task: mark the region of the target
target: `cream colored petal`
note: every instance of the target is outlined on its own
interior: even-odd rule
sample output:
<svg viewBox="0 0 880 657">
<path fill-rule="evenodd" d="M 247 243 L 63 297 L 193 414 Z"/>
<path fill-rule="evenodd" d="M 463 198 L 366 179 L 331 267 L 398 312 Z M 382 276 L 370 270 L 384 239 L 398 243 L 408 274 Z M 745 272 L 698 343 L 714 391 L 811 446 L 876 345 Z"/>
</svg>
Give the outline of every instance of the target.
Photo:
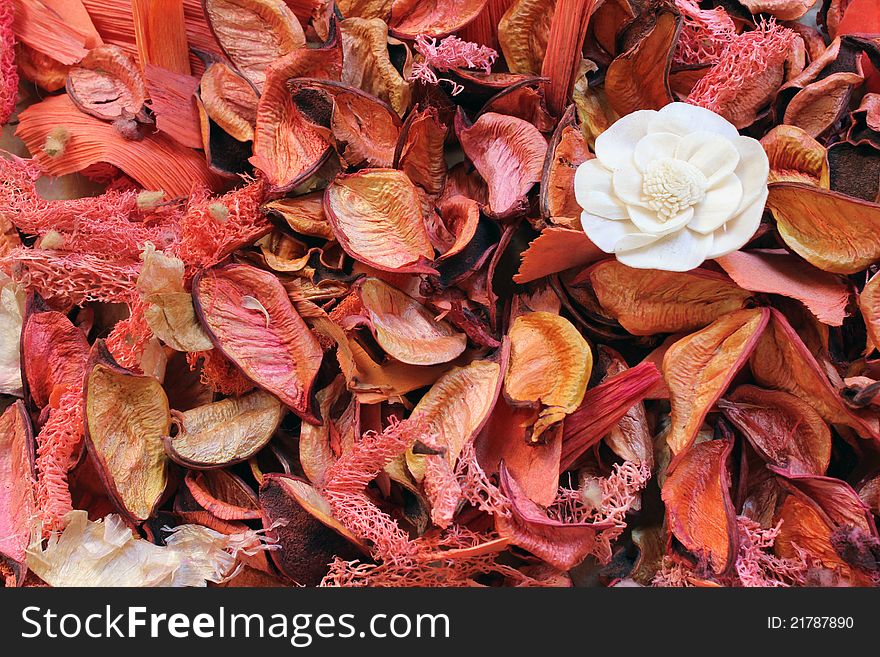
<svg viewBox="0 0 880 657">
<path fill-rule="evenodd" d="M 705 259 L 713 244 L 713 236 L 699 234 L 685 228 L 644 246 L 635 249 L 617 253 L 617 259 L 622 263 L 633 268 L 646 269 L 654 269 L 670 271 L 687 271 L 698 267 Z"/>
<path fill-rule="evenodd" d="M 701 233 L 710 233 L 722 226 L 725 222 L 734 217 L 739 207 L 742 196 L 742 186 L 738 178 L 733 174 L 729 174 L 707 191 L 703 200 L 695 206 L 695 215 L 692 221 L 688 224 L 688 228 Z"/>
<path fill-rule="evenodd" d="M 714 239 L 712 247 L 709 251 L 707 258 L 716 258 L 738 250 L 748 243 L 757 230 L 760 224 L 768 194 L 766 188 L 762 195 L 755 199 L 751 205 L 734 218 L 730 220 L 713 233 Z"/>
<path fill-rule="evenodd" d="M 634 153 L 634 160 L 637 167 L 640 171 L 644 172 L 647 166 L 656 159 L 665 158 L 674 156 L 682 138 L 678 135 L 664 132 L 658 133 L 651 133 L 642 138 L 636 146 Z"/>
<path fill-rule="evenodd" d="M 589 191 L 586 195 L 582 206 L 585 211 L 605 218 L 614 220 L 629 219 L 629 214 L 626 207 L 615 198 L 605 193 L 597 191 Z"/>
<path fill-rule="evenodd" d="M 583 208 L 586 201 L 586 194 L 591 191 L 597 191 L 609 194 L 613 193 L 611 171 L 604 167 L 598 159 L 591 159 L 580 164 L 576 170 L 574 180 L 574 187 L 576 199 L 579 205 Z"/>
<path fill-rule="evenodd" d="M 605 252 L 610 253 L 614 252 L 615 246 L 622 238 L 632 235 L 637 235 L 641 232 L 630 221 L 620 220 L 611 220 L 584 212 L 581 216 L 581 222 L 585 233 L 595 245 Z"/>
<path fill-rule="evenodd" d="M 641 231 L 659 236 L 665 235 L 680 229 L 691 221 L 694 215 L 694 209 L 689 207 L 677 215 L 664 222 L 659 220 L 657 213 L 649 209 L 642 208 L 637 206 L 628 207 L 628 212 L 630 219 Z"/>
<path fill-rule="evenodd" d="M 716 181 L 733 172 L 736 168 L 740 159 L 739 152 L 731 141 L 713 134 L 700 131 L 681 138 L 675 157 L 687 161 L 701 171 L 707 177 L 710 186 Z"/>
<path fill-rule="evenodd" d="M 760 142 L 748 137 L 740 137 L 732 142 L 740 154 L 740 160 L 735 172 L 743 186 L 743 193 L 740 205 L 739 212 L 752 205 L 754 200 L 767 193 L 767 182 L 769 174 L 769 161 L 766 153 Z"/>
<path fill-rule="evenodd" d="M 595 143 L 595 152 L 598 159 L 607 167 L 613 170 L 633 166 L 633 154 L 636 146 L 640 139 L 648 133 L 648 124 L 657 113 L 652 110 L 639 110 L 620 119 L 598 137 Z"/>
<path fill-rule="evenodd" d="M 633 250 L 654 242 L 660 239 L 660 236 L 647 234 L 648 233 L 639 233 L 635 234 L 626 235 L 618 241 L 615 247 L 615 252 L 620 253 Z"/>
<path fill-rule="evenodd" d="M 643 200 L 643 179 L 642 174 L 634 167 L 626 169 L 619 169 L 613 172 L 613 194 L 621 201 L 629 206 L 637 205 L 638 206 L 647 207 Z"/>
<path fill-rule="evenodd" d="M 649 124 L 649 132 L 670 132 L 684 136 L 696 131 L 705 131 L 720 135 L 729 139 L 736 139 L 739 133 L 734 126 L 721 116 L 705 108 L 685 103 L 671 103 L 660 110 Z"/>
</svg>

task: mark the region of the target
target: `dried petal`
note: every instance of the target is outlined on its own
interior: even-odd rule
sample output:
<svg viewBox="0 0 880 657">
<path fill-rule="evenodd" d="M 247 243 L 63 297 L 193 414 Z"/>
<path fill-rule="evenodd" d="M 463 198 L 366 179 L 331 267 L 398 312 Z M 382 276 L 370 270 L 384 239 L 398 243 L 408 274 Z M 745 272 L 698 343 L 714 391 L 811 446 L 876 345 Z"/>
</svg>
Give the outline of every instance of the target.
<svg viewBox="0 0 880 657">
<path fill-rule="evenodd" d="M 798 558 L 804 550 L 810 557 L 819 560 L 826 568 L 850 570 L 831 545 L 831 536 L 833 529 L 827 519 L 815 503 L 804 496 L 789 495 L 778 510 L 778 519 L 782 521 L 782 526 L 774 544 L 774 551 L 780 556 L 786 558 Z"/>
<path fill-rule="evenodd" d="M 498 25 L 498 38 L 509 70 L 513 73 L 536 75 L 540 74 L 550 32 L 550 26 L 555 5 L 554 0 L 514 0 L 502 17 Z"/>
<path fill-rule="evenodd" d="M 859 307 L 866 326 L 868 337 L 868 349 L 877 349 L 880 345 L 880 293 L 880 276 L 874 275 L 865 285 L 859 297 Z"/>
<path fill-rule="evenodd" d="M 753 14 L 766 13 L 771 14 L 780 20 L 796 20 L 802 17 L 816 2 L 816 0 L 742 0 L 741 4 Z"/>
<path fill-rule="evenodd" d="M 117 119 L 133 117 L 141 112 L 147 96 L 147 88 L 141 72 L 120 47 L 111 45 L 103 45 L 93 49 L 76 65 L 69 70 L 67 81 L 67 91 L 74 103 L 83 111 L 105 121 L 113 121 Z"/>
<path fill-rule="evenodd" d="M 415 187 L 403 173 L 392 169 L 367 169 L 351 174 L 338 176 L 326 189 L 324 200 L 325 213 L 341 246 L 353 258 L 382 270 L 418 273 L 434 273 L 428 263 L 434 255 L 422 218 L 420 201 Z"/>
<path fill-rule="evenodd" d="M 593 157 L 588 148 L 582 132 L 576 127 L 572 109 L 560 121 L 552 137 L 544 164 L 540 192 L 541 213 L 545 219 L 555 224 L 577 229 L 581 210 L 574 196 L 574 176 L 578 165 Z"/>
<path fill-rule="evenodd" d="M 358 87 L 388 103 L 398 115 L 403 116 L 409 106 L 411 98 L 410 84 L 398 71 L 390 60 L 389 50 L 388 27 L 382 19 L 347 18 L 340 23 L 340 27 L 344 57 L 342 81 L 354 87 Z"/>
<path fill-rule="evenodd" d="M 407 174 L 411 181 L 423 189 L 429 194 L 438 195 L 442 192 L 445 184 L 447 167 L 444 155 L 444 145 L 447 133 L 447 126 L 441 123 L 436 109 L 431 106 L 422 111 L 417 108 L 412 111 L 401 129 L 395 156 L 395 166 Z"/>
<path fill-rule="evenodd" d="M 708 412 L 725 391 L 739 370 L 745 365 L 769 321 L 770 309 L 751 309 L 733 312 L 717 320 L 704 329 L 678 341 L 670 347 L 663 359 L 663 375 L 670 392 L 671 410 L 671 428 L 665 438 L 675 456 L 683 455 L 694 441 Z"/>
<path fill-rule="evenodd" d="M 391 34 L 402 39 L 413 39 L 419 35 L 425 35 L 429 37 L 441 37 L 458 31 L 473 20 L 485 7 L 487 0 L 394 0 L 391 4 L 391 13 L 389 23 Z"/>
<path fill-rule="evenodd" d="M 85 427 L 86 444 L 110 496 L 120 512 L 134 523 L 149 519 L 164 492 L 167 482 L 167 458 L 162 447 L 162 438 L 169 433 L 171 421 L 167 397 L 158 380 L 149 376 L 139 376 L 115 364 L 100 340 L 93 348 L 86 374 L 84 391 Z"/>
<path fill-rule="evenodd" d="M 198 94 L 205 112 L 218 126 L 235 139 L 242 142 L 253 140 L 257 114 L 258 96 L 247 80 L 236 73 L 223 62 L 217 62 L 208 67 L 201 79 Z"/>
<path fill-rule="evenodd" d="M 328 240 L 334 239 L 333 231 L 324 213 L 323 204 L 323 192 L 315 192 L 306 195 L 272 201 L 264 205 L 264 209 L 271 214 L 284 219 L 293 231 L 302 235 L 322 238 Z"/>
<path fill-rule="evenodd" d="M 645 463 L 650 469 L 654 463 L 653 441 L 644 403 L 636 402 L 626 413 L 611 430 L 606 439 L 607 444 L 621 459 L 640 465 Z M 620 354 L 604 345 L 599 348 L 599 367 L 606 373 L 602 380 L 603 383 L 616 375 L 626 371 L 629 367 Z"/>
<path fill-rule="evenodd" d="M 802 129 L 795 126 L 781 125 L 774 128 L 760 140 L 767 153 L 770 165 L 769 183 L 784 182 L 797 182 L 809 184 L 828 189 L 830 183 L 828 158 L 826 149 Z"/>
<path fill-rule="evenodd" d="M 183 481 L 197 503 L 216 517 L 225 520 L 249 520 L 260 519 L 262 515 L 257 497 L 253 490 L 240 478 L 225 470 L 215 470 L 208 472 L 189 471 Z"/>
<path fill-rule="evenodd" d="M 463 252 L 473 240 L 479 225 L 480 217 L 479 205 L 476 201 L 460 195 L 456 195 L 442 200 L 437 205 L 437 215 L 448 238 L 441 240 L 433 239 L 434 245 L 443 253 L 437 260 L 442 261 Z M 439 245 L 438 241 L 443 241 Z"/>
<path fill-rule="evenodd" d="M 271 274 L 246 265 L 229 265 L 208 270 L 193 281 L 194 300 L 199 317 L 215 345 L 252 381 L 272 394 L 307 422 L 319 422 L 313 412 L 312 390 L 323 356 L 320 344 L 293 307 L 281 283 Z M 248 296 L 256 298 L 270 319 L 268 326 L 263 312 L 244 308 L 243 299 Z"/>
<path fill-rule="evenodd" d="M 24 567 L 26 556 L 25 552 L 30 543 L 32 520 L 36 510 L 33 482 L 35 478 L 34 465 L 34 439 L 31 425 L 23 401 L 17 401 L 8 407 L 0 418 L 0 479 L 3 483 L 0 487 L 0 534 L 3 538 L 0 548 L 0 563 L 7 562 L 16 576 L 7 579 L 6 586 L 20 585 L 27 571 Z"/>
<path fill-rule="evenodd" d="M 829 132 L 849 108 L 849 102 L 853 92 L 865 79 L 859 73 L 840 72 L 831 74 L 816 82 L 811 83 L 799 91 L 788 104 L 783 119 L 785 124 L 799 126 L 811 137 L 818 137 Z"/>
<path fill-rule="evenodd" d="M 586 265 L 606 257 L 604 253 L 589 240 L 582 230 L 576 230 L 560 227 L 551 227 L 544 230 L 528 247 L 522 254 L 522 261 L 518 273 L 513 277 L 514 283 L 523 284 L 572 268 Z"/>
<path fill-rule="evenodd" d="M 716 574 L 723 574 L 733 566 L 737 550 L 737 529 L 734 510 L 729 491 L 730 477 L 727 465 L 733 445 L 733 440 L 713 440 L 698 444 L 683 452 L 677 466 L 668 476 L 662 488 L 662 495 L 671 532 L 687 549 L 699 558 L 705 558 Z"/>
</svg>

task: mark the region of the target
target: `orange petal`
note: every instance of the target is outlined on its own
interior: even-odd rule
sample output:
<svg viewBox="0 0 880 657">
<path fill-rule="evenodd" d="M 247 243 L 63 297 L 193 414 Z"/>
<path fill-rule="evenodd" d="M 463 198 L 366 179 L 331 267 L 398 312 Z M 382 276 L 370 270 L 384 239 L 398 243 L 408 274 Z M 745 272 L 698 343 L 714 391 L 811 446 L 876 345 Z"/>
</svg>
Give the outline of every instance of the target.
<svg viewBox="0 0 880 657">
<path fill-rule="evenodd" d="M 147 96 L 147 88 L 141 72 L 130 58 L 118 46 L 102 45 L 93 49 L 78 63 L 70 68 L 67 80 L 67 91 L 74 103 L 83 111 L 102 120 L 111 121 L 121 118 L 135 116 L 141 112 Z"/>
<path fill-rule="evenodd" d="M 522 260 L 518 273 L 513 277 L 514 283 L 523 284 L 572 268 L 586 265 L 606 257 L 605 253 L 595 246 L 581 230 L 573 230 L 561 227 L 551 227 L 542 231 L 538 238 L 532 241 L 522 255 Z"/>
<path fill-rule="evenodd" d="M 36 511 L 33 484 L 35 478 L 34 467 L 34 438 L 32 428 L 23 401 L 19 400 L 9 406 L 0 417 L 0 471 L 3 475 L 4 486 L 0 486 L 0 534 L 5 538 L 0 547 L 0 565 L 8 565 L 13 571 L 14 577 L 7 581 L 6 586 L 20 585 L 25 575 L 26 550 L 30 544 L 31 520 Z"/>
<path fill-rule="evenodd" d="M 241 478 L 225 470 L 217 470 L 202 472 L 192 470 L 186 473 L 184 483 L 198 504 L 217 518 L 224 520 L 253 520 L 263 518 L 256 494 Z"/>
<path fill-rule="evenodd" d="M 333 231 L 323 211 L 323 192 L 319 191 L 300 196 L 272 201 L 263 206 L 266 211 L 272 215 L 282 218 L 293 231 L 302 235 L 322 238 L 328 240 L 334 239 Z"/>
<path fill-rule="evenodd" d="M 540 192 L 541 213 L 545 220 L 578 230 L 581 210 L 574 197 L 574 177 L 577 167 L 585 161 L 593 157 L 588 148 L 582 132 L 578 128 L 575 122 L 574 112 L 571 108 L 559 123 L 551 140 L 544 164 Z"/>
<path fill-rule="evenodd" d="M 394 0 L 391 4 L 391 14 L 388 22 L 392 35 L 402 39 L 413 39 L 420 34 L 430 37 L 442 37 L 458 31 L 473 20 L 485 7 L 487 0 Z"/>
<path fill-rule="evenodd" d="M 849 109 L 849 102 L 855 88 L 859 86 L 864 80 L 863 76 L 857 73 L 840 72 L 831 74 L 818 81 L 809 84 L 798 92 L 787 106 L 783 119 L 786 124 L 798 126 L 813 138 L 828 133 Z"/>
<path fill-rule="evenodd" d="M 436 209 L 444 228 L 450 239 L 443 242 L 442 254 L 437 261 L 442 261 L 460 253 L 470 244 L 476 233 L 480 218 L 479 205 L 476 201 L 460 195 L 441 200 Z"/>
<path fill-rule="evenodd" d="M 526 78 L 501 91 L 487 101 L 480 111 L 480 114 L 490 112 L 517 117 L 532 123 L 543 133 L 552 132 L 557 122 L 554 117 L 550 114 L 546 105 L 544 91 L 547 81 L 543 78 Z"/>
<path fill-rule="evenodd" d="M 493 113 L 482 114 L 473 125 L 467 127 L 460 111 L 456 116 L 456 132 L 463 149 L 489 187 L 489 209 L 496 217 L 506 217 L 525 209 L 525 197 L 534 184 L 540 180 L 547 149 L 547 142 L 536 127 L 522 119 Z"/>
<path fill-rule="evenodd" d="M 798 182 L 828 189 L 830 185 L 830 177 L 827 150 L 801 128 L 791 125 L 781 125 L 775 127 L 762 138 L 761 142 L 767 154 L 770 165 L 770 172 L 768 182 Z"/>
<path fill-rule="evenodd" d="M 391 62 L 389 51 L 388 25 L 380 19 L 347 18 L 339 24 L 344 54 L 344 63 L 342 81 L 352 86 L 358 87 L 388 103 L 398 115 L 403 116 L 410 104 L 412 92 L 410 84 Z M 410 54 L 407 48 L 407 59 Z"/>
<path fill-rule="evenodd" d="M 257 112 L 258 96 L 250 84 L 223 62 L 217 62 L 210 65 L 201 78 L 199 89 L 199 97 L 207 115 L 232 137 L 241 142 L 253 140 Z"/>
<path fill-rule="evenodd" d="M 101 45 L 101 39 L 81 3 L 73 2 L 54 2 L 35 0 L 15 0 L 13 31 L 17 41 L 21 42 L 60 63 L 68 65 L 73 64 L 86 56 L 88 49 Z"/>
<path fill-rule="evenodd" d="M 391 169 L 365 169 L 352 174 L 337 176 L 325 191 L 324 202 L 325 213 L 341 246 L 355 259 L 383 270 L 416 273 L 431 273 L 435 271 L 426 263 L 433 259 L 434 253 L 423 221 L 420 202 L 415 186 L 402 172 Z"/>
<path fill-rule="evenodd" d="M 769 320 L 770 310 L 765 308 L 737 311 L 721 317 L 704 329 L 681 339 L 670 347 L 663 360 L 663 376 L 670 392 L 671 412 L 671 424 L 666 440 L 673 453 L 680 458 L 694 441 L 708 412 L 725 391 L 735 376 L 748 360 Z"/>
<path fill-rule="evenodd" d="M 859 307 L 867 329 L 869 343 L 867 348 L 872 349 L 880 348 L 880 276 L 875 275 L 866 284 L 859 296 Z"/>
<path fill-rule="evenodd" d="M 247 265 L 229 265 L 208 270 L 193 281 L 194 300 L 200 319 L 215 345 L 255 383 L 274 395 L 307 422 L 318 423 L 312 409 L 312 390 L 323 356 L 319 343 L 292 306 L 284 288 L 274 275 Z M 248 304 L 244 297 L 252 299 Z"/>
<path fill-rule="evenodd" d="M 694 446 L 682 453 L 677 466 L 668 476 L 662 488 L 662 498 L 666 506 L 666 512 L 670 531 L 689 551 L 699 558 L 705 558 L 716 574 L 724 574 L 734 565 L 737 549 L 737 530 L 733 505 L 730 496 L 730 475 L 728 469 L 728 461 L 733 445 L 733 440 L 711 440 Z"/>
<path fill-rule="evenodd" d="M 804 550 L 812 557 L 819 560 L 825 567 L 849 573 L 849 568 L 837 553 L 831 542 L 831 536 L 833 529 L 824 515 L 813 502 L 804 496 L 789 495 L 778 510 L 778 520 L 783 521 L 780 531 L 774 542 L 774 551 L 781 557 L 798 559 Z"/>
<path fill-rule="evenodd" d="M 795 474 L 776 467 L 770 467 L 773 471 L 784 477 L 787 484 L 810 498 L 825 515 L 835 528 L 854 527 L 876 538 L 877 530 L 873 515 L 853 488 L 843 481 L 837 478 L 808 474 Z"/>
<path fill-rule="evenodd" d="M 716 319 L 743 307 L 750 297 L 749 293 L 735 285 L 722 275 L 706 270 L 698 269 L 687 272 L 673 272 L 632 269 L 614 260 L 607 260 L 590 267 L 574 281 L 576 282 L 588 276 L 601 306 L 629 332 L 634 335 L 652 335 L 658 333 L 680 333 L 702 328 Z"/>
<path fill-rule="evenodd" d="M 410 113 L 400 132 L 400 140 L 396 147 L 395 168 L 401 169 L 417 185 L 432 195 L 439 195 L 443 190 L 446 179 L 447 166 L 444 155 L 444 146 L 448 128 L 440 120 L 437 110 L 431 106 L 422 111 L 415 109 Z"/>
<path fill-rule="evenodd" d="M 821 322 L 833 326 L 840 326 L 847 314 L 846 309 L 850 301 L 849 287 L 838 277 L 815 269 L 795 257 L 784 252 L 756 251 L 738 251 L 716 260 L 730 277 L 742 288 L 749 291 L 783 295 L 801 301 Z"/>
<path fill-rule="evenodd" d="M 509 70 L 513 73 L 539 75 L 544 57 L 550 32 L 550 25 L 555 3 L 551 0 L 513 0 L 498 24 L 498 39 Z"/>
</svg>

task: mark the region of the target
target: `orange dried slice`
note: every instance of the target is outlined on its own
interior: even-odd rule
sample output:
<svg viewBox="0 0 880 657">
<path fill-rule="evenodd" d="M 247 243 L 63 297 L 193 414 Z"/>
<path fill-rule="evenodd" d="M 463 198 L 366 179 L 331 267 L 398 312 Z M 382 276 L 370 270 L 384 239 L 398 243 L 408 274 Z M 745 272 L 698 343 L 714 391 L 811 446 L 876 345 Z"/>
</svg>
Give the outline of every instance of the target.
<svg viewBox="0 0 880 657">
<path fill-rule="evenodd" d="M 86 375 L 84 390 L 84 418 L 86 444 L 110 496 L 120 513 L 136 524 L 151 517 L 165 490 L 168 481 L 167 460 L 161 441 L 170 432 L 171 418 L 167 397 L 158 380 L 150 376 L 138 375 L 117 365 L 101 340 L 93 346 Z"/>
<path fill-rule="evenodd" d="M 122 49 L 113 45 L 102 45 L 93 49 L 77 64 L 70 68 L 66 83 L 67 91 L 71 99 L 82 111 L 105 121 L 134 117 L 142 112 L 147 96 L 147 88 L 141 71 Z"/>
<path fill-rule="evenodd" d="M 272 437 L 284 414 L 284 408 L 278 398 L 262 390 L 257 390 L 243 396 L 230 398 L 175 414 L 176 436 L 165 438 L 165 447 L 170 459 L 189 468 L 202 469 L 219 468 L 246 460 L 263 448 Z"/>
<path fill-rule="evenodd" d="M 293 50 L 304 47 L 306 43 L 304 32 L 297 18 L 283 0 L 202 0 L 205 15 L 218 42 L 225 53 L 236 67 L 255 87 L 258 91 L 262 91 L 266 76 L 266 69 L 269 64 Z"/>
<path fill-rule="evenodd" d="M 730 495 L 730 476 L 727 465 L 733 445 L 733 440 L 711 440 L 694 446 L 683 453 L 676 468 L 670 473 L 662 487 L 662 498 L 666 506 L 666 511 L 670 532 L 694 555 L 705 558 L 716 574 L 723 574 L 733 566 L 737 552 L 737 529 L 734 510 Z"/>
<path fill-rule="evenodd" d="M 428 263 L 433 259 L 434 253 L 422 217 L 420 200 L 415 187 L 403 172 L 391 169 L 365 169 L 352 174 L 340 175 L 326 188 L 324 199 L 325 213 L 342 248 L 352 257 L 359 261 L 385 271 L 416 273 L 435 273 Z"/>
<path fill-rule="evenodd" d="M 293 307 L 280 281 L 272 274 L 247 265 L 229 265 L 208 270 L 197 276 L 193 283 L 194 299 L 198 315 L 213 342 L 249 379 L 273 395 L 307 422 L 319 423 L 313 411 L 312 390 L 323 356 L 320 344 Z"/>
<path fill-rule="evenodd" d="M 592 352 L 588 343 L 568 320 L 556 314 L 542 311 L 527 313 L 516 318 L 508 334 L 511 345 L 510 361 L 504 379 L 504 395 L 514 405 L 540 406 L 540 413 L 528 437 L 532 442 L 541 442 L 541 436 L 578 408 L 585 394 L 592 370 L 593 361 Z"/>
<path fill-rule="evenodd" d="M 684 454 L 695 439 L 709 410 L 724 393 L 734 377 L 747 362 L 768 323 L 770 315 L 768 308 L 737 311 L 721 317 L 704 329 L 679 340 L 670 347 L 663 359 L 663 376 L 670 392 L 671 412 L 671 425 L 665 441 L 676 456 Z"/>
</svg>

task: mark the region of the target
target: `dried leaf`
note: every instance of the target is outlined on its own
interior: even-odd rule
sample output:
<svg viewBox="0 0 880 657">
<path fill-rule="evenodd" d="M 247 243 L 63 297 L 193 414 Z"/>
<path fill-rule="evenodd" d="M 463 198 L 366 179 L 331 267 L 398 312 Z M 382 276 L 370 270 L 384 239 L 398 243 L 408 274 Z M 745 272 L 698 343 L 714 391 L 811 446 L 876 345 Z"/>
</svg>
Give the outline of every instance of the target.
<svg viewBox="0 0 880 657">
<path fill-rule="evenodd" d="M 147 88 L 141 72 L 121 48 L 111 45 L 103 45 L 93 49 L 77 64 L 69 70 L 66 86 L 70 98 L 82 111 L 105 121 L 112 121 L 122 118 L 131 118 L 141 113 L 147 96 Z"/>
<path fill-rule="evenodd" d="M 596 247 L 582 231 L 559 227 L 552 227 L 544 230 L 539 237 L 532 241 L 522 255 L 522 261 L 518 273 L 513 276 L 514 283 L 522 284 L 534 281 L 540 278 L 572 268 L 586 265 L 606 257 L 606 254 Z"/>
<path fill-rule="evenodd" d="M 420 34 L 430 37 L 442 37 L 458 31 L 476 18 L 486 5 L 487 0 L 394 0 L 391 4 L 391 14 L 388 22 L 392 35 L 402 39 L 413 39 Z"/>
<path fill-rule="evenodd" d="M 241 142 L 252 141 L 254 137 L 254 127 L 257 115 L 258 96 L 246 79 L 239 75 L 223 62 L 215 62 L 207 68 L 201 79 L 199 87 L 199 98 L 208 117 L 233 138 Z"/>
<path fill-rule="evenodd" d="M 830 184 L 829 162 L 826 149 L 802 129 L 796 126 L 780 125 L 768 132 L 761 140 L 768 157 L 770 165 L 769 183 L 786 182 L 798 182 L 828 189 Z"/>
<path fill-rule="evenodd" d="M 190 493 L 198 504 L 214 516 L 223 520 L 253 520 L 263 518 L 256 494 L 241 478 L 225 470 L 215 470 L 207 472 L 188 471 L 184 482 Z"/>
<path fill-rule="evenodd" d="M 16 401 L 5 410 L 0 418 L 0 482 L 0 532 L 4 540 L 0 544 L 0 563 L 5 562 L 13 570 L 13 576 L 6 579 L 6 586 L 21 585 L 25 576 L 26 550 L 30 543 L 32 520 L 36 511 L 33 483 L 35 478 L 34 465 L 34 438 L 30 422 L 23 401 Z"/>
<path fill-rule="evenodd" d="M 808 85 L 797 93 L 787 106 L 783 119 L 786 124 L 798 126 L 811 136 L 818 137 L 827 133 L 848 110 L 851 96 L 855 88 L 863 82 L 864 78 L 856 73 L 841 72 L 832 74 Z"/>
<path fill-rule="evenodd" d="M 264 208 L 269 214 L 282 218 L 293 231 L 302 235 L 322 238 L 328 240 L 334 239 L 333 231 L 324 213 L 323 204 L 323 192 L 314 192 L 302 196 L 281 199 L 264 204 Z"/>
<path fill-rule="evenodd" d="M 877 349 L 880 345 L 880 293 L 880 276 L 874 275 L 865 285 L 858 299 L 860 310 L 865 323 L 868 337 L 868 349 Z"/>
<path fill-rule="evenodd" d="M 463 252 L 472 241 L 476 233 L 480 219 L 479 203 L 462 195 L 457 195 L 441 200 L 436 207 L 438 219 L 442 222 L 442 226 L 446 235 L 443 240 L 433 239 L 434 245 L 442 252 L 437 261 L 443 261 Z"/>
<path fill-rule="evenodd" d="M 421 111 L 416 108 L 409 115 L 401 130 L 395 156 L 395 166 L 407 174 L 411 181 L 432 195 L 439 195 L 443 190 L 446 179 L 447 166 L 444 155 L 444 145 L 447 133 L 447 126 L 441 122 L 437 110 L 431 106 Z"/>
<path fill-rule="evenodd" d="M 387 102 L 399 116 L 403 116 L 409 106 L 411 98 L 410 84 L 391 62 L 389 51 L 388 27 L 384 21 L 380 19 L 347 18 L 339 24 L 344 54 L 344 63 L 342 73 L 342 81 L 353 87 L 357 87 Z"/>
<path fill-rule="evenodd" d="M 540 192 L 541 213 L 545 220 L 577 230 L 581 209 L 574 196 L 574 177 L 577 167 L 585 161 L 593 157 L 588 148 L 582 132 L 577 127 L 574 120 L 573 110 L 569 110 L 559 123 L 552 137 L 544 164 Z"/>
<path fill-rule="evenodd" d="M 498 25 L 498 38 L 509 70 L 513 73 L 536 75 L 540 74 L 550 32 L 550 26 L 555 5 L 555 0 L 514 0 L 502 17 Z"/>
<path fill-rule="evenodd" d="M 626 413 L 611 430 L 606 438 L 606 442 L 613 452 L 625 461 L 629 461 L 638 465 L 646 464 L 649 468 L 653 467 L 654 458 L 653 449 L 653 441 L 644 403 L 636 402 Z M 619 353 L 607 347 L 603 346 L 598 348 L 600 370 L 605 372 L 602 382 L 608 381 L 612 377 L 622 373 L 630 368 Z"/>
</svg>

